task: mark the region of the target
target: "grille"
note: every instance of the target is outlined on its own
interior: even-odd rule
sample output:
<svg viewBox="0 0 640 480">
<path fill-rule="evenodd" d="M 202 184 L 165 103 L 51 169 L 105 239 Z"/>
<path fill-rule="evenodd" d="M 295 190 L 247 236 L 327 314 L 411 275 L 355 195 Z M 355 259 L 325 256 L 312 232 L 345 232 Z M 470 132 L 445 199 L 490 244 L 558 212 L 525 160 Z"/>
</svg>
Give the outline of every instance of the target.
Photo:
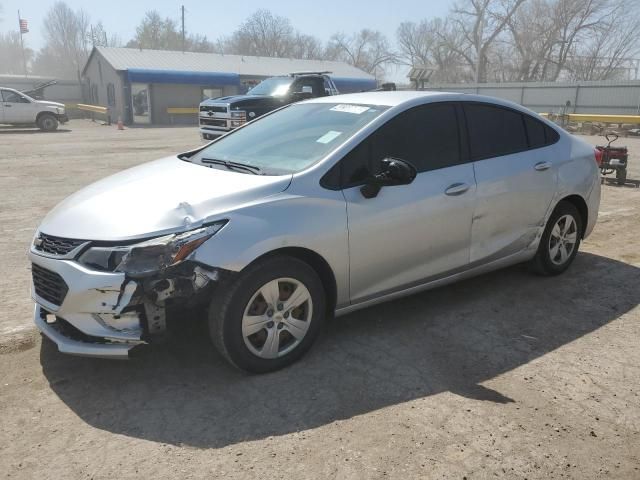
<svg viewBox="0 0 640 480">
<path fill-rule="evenodd" d="M 209 112 L 226 113 L 227 111 L 227 106 L 201 106 L 200 109 L 201 112 Z"/>
<path fill-rule="evenodd" d="M 35 292 L 38 296 L 57 306 L 61 305 L 68 291 L 68 287 L 62 277 L 56 273 L 32 263 L 32 275 Z"/>
<path fill-rule="evenodd" d="M 228 125 L 227 124 L 226 120 L 222 120 L 210 119 L 201 118 L 200 121 L 201 125 L 213 126 L 220 127 L 225 127 Z"/>
<path fill-rule="evenodd" d="M 41 233 L 38 239 L 41 242 L 35 241 L 35 249 L 42 252 L 55 255 L 65 255 L 86 241 L 85 240 L 69 239 L 46 235 Z"/>
</svg>

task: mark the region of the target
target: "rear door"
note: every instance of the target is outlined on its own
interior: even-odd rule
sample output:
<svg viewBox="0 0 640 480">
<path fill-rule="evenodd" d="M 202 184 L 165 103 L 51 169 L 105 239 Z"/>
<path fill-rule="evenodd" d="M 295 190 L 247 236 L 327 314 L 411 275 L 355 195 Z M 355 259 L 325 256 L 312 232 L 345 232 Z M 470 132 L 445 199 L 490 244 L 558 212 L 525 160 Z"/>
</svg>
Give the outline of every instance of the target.
<svg viewBox="0 0 640 480">
<path fill-rule="evenodd" d="M 347 203 L 350 267 L 350 296 L 354 304 L 372 297 L 407 288 L 467 265 L 469 260 L 470 228 L 475 199 L 475 183 L 472 165 L 463 158 L 460 146 L 460 132 L 458 118 L 462 113 L 457 105 L 449 103 L 436 103 L 416 107 L 400 114 L 381 127 L 342 160 L 341 170 L 343 190 Z M 379 172 L 381 159 L 395 157 L 411 162 L 419 170 L 416 179 L 409 185 L 383 187 L 375 198 L 365 198 L 360 190 L 366 178 Z"/>
<path fill-rule="evenodd" d="M 469 147 L 477 184 L 477 201 L 474 214 L 471 235 L 470 262 L 490 261 L 521 251 L 532 243 L 544 221 L 556 191 L 557 177 L 552 148 L 546 147 L 545 130 L 546 126 L 528 115 L 505 107 L 475 102 L 464 102 L 464 107 L 469 143 Z"/>
</svg>

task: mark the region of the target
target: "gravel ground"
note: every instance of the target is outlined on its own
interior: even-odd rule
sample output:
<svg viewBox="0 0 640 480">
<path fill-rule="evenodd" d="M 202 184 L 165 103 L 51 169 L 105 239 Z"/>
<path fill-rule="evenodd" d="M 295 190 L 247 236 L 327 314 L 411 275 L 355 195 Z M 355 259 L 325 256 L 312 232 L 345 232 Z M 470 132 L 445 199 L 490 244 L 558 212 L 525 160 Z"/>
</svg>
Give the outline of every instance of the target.
<svg viewBox="0 0 640 480">
<path fill-rule="evenodd" d="M 351 314 L 328 323 L 317 346 L 301 361 L 286 370 L 262 376 L 245 375 L 228 367 L 210 348 L 204 331 L 194 323 L 170 344 L 151 347 L 129 363 L 65 357 L 30 329 L 29 271 L 25 253 L 35 226 L 51 207 L 74 190 L 115 171 L 199 144 L 196 128 L 129 129 L 123 132 L 82 121 L 72 121 L 68 131 L 48 134 L 0 128 L 0 221 L 2 225 L 0 275 L 3 302 L 0 306 L 0 444 L 0 476 L 8 478 L 327 478 L 364 479 L 381 478 L 640 479 L 640 245 L 640 139 L 621 139 L 633 152 L 630 182 L 622 188 L 605 182 L 599 223 L 569 271 L 561 277 L 539 278 L 519 266 Z M 584 137 L 592 143 L 602 143 L 598 137 Z"/>
</svg>

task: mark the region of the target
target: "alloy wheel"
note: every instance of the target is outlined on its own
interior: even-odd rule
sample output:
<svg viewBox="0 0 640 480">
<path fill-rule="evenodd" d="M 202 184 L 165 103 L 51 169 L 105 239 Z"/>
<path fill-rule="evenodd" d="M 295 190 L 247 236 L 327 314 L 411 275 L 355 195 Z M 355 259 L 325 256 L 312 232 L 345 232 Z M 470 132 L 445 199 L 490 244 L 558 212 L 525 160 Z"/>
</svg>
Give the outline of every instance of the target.
<svg viewBox="0 0 640 480">
<path fill-rule="evenodd" d="M 254 293 L 245 308 L 242 320 L 242 333 L 245 344 L 252 353 L 260 358 L 271 359 L 282 357 L 297 347 L 304 338 L 309 328 L 313 312 L 313 305 L 310 292 L 304 284 L 294 278 L 279 278 L 270 281 L 265 284 Z"/>
<path fill-rule="evenodd" d="M 556 265 L 564 265 L 571 256 L 575 248 L 577 240 L 577 224 L 572 215 L 562 215 L 556 222 L 551 232 L 549 239 L 549 257 L 552 263 Z"/>
</svg>

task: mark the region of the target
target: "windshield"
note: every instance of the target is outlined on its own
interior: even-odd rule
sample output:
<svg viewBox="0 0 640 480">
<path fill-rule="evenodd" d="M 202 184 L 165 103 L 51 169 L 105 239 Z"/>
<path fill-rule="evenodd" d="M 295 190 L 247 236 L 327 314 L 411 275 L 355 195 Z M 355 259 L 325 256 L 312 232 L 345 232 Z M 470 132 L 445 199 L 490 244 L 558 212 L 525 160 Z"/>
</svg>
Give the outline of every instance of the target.
<svg viewBox="0 0 640 480">
<path fill-rule="evenodd" d="M 252 95 L 284 96 L 288 91 L 289 87 L 293 81 L 293 77 L 272 77 L 263 81 L 246 93 Z"/>
<path fill-rule="evenodd" d="M 289 106 L 244 127 L 220 139 L 192 156 L 187 160 L 197 163 L 212 165 L 211 161 L 232 162 L 258 168 L 260 174 L 273 175 L 294 173 L 304 169 L 321 159 L 382 113 L 389 107 L 336 103 L 302 103 Z"/>
</svg>

